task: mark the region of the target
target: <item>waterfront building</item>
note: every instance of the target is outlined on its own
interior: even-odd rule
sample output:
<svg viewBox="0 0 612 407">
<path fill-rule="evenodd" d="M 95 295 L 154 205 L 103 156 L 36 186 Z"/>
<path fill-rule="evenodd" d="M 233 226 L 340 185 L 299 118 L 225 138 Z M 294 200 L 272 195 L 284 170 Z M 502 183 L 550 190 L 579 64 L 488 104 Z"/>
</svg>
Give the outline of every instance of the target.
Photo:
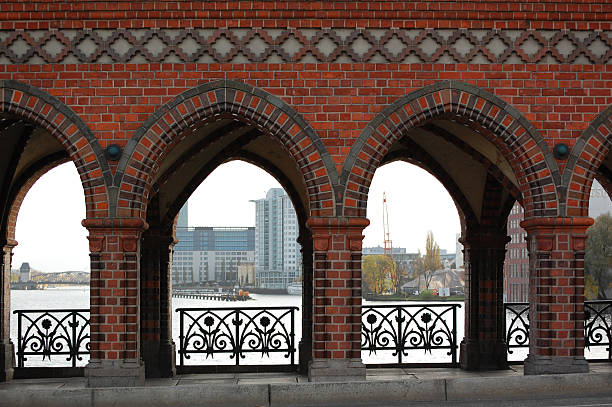
<svg viewBox="0 0 612 407">
<path fill-rule="evenodd" d="M 296 212 L 290 199 L 282 188 L 271 188 L 264 199 L 252 200 L 255 204 L 256 221 L 255 232 L 255 262 L 256 286 L 263 288 L 285 289 L 290 284 L 299 279 L 302 268 L 301 248 L 297 241 L 299 231 Z"/>
<path fill-rule="evenodd" d="M 28 262 L 24 262 L 21 266 L 19 272 L 19 282 L 29 282 L 31 279 L 31 268 Z"/>
<path fill-rule="evenodd" d="M 526 231 L 520 226 L 520 222 L 524 219 L 524 212 L 520 204 L 516 202 L 511 210 L 507 220 L 507 232 L 510 239 L 506 247 L 506 252 L 504 266 L 504 302 L 524 302 L 528 301 L 529 268 L 529 262 L 526 239 Z"/>
<path fill-rule="evenodd" d="M 172 266 L 172 284 L 204 284 L 208 283 L 235 284 L 239 281 L 238 274 L 238 269 L 241 264 L 253 263 L 255 254 L 255 227 L 188 227 L 188 220 L 187 203 L 179 213 L 176 231 L 176 235 L 178 242 L 174 247 Z"/>
</svg>

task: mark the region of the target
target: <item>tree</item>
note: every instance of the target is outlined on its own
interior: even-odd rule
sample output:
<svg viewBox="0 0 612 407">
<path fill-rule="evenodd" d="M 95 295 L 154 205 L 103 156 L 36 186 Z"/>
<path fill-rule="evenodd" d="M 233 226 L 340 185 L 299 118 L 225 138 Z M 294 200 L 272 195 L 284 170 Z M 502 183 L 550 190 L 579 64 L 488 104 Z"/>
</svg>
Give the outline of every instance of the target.
<svg viewBox="0 0 612 407">
<path fill-rule="evenodd" d="M 386 291 L 396 292 L 399 281 L 399 276 L 395 262 L 390 257 L 383 255 L 370 255 L 364 256 L 362 266 L 363 278 L 371 292 L 378 294 L 381 294 Z"/>
<path fill-rule="evenodd" d="M 442 268 L 440 257 L 440 249 L 438 245 L 434 240 L 433 233 L 429 231 L 426 238 L 426 250 L 422 260 L 421 270 L 424 280 L 426 289 L 428 289 L 432 279 L 435 271 Z"/>
<path fill-rule="evenodd" d="M 612 216 L 609 214 L 603 214 L 596 218 L 595 222 L 587 231 L 587 237 L 585 253 L 585 274 L 587 279 L 590 277 L 597 288 L 597 297 L 604 299 L 606 298 L 605 290 L 607 289 L 612 281 Z"/>
</svg>

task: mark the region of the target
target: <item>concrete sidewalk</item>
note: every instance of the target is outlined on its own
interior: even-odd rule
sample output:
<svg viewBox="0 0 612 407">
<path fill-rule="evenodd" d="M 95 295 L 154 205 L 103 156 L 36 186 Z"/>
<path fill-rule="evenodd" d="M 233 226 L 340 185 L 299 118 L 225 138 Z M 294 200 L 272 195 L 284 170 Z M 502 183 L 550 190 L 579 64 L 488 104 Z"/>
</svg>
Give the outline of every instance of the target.
<svg viewBox="0 0 612 407">
<path fill-rule="evenodd" d="M 471 372 L 446 368 L 368 369 L 367 380 L 360 382 L 336 383 L 309 383 L 305 377 L 294 374 L 266 373 L 181 375 L 171 379 L 148 379 L 144 387 L 86 389 L 85 378 L 16 380 L 0 384 L 0 406 L 93 407 L 111 407 L 122 406 L 137 407 L 264 406 L 274 407 L 337 406 L 407 405 L 413 402 L 438 402 L 449 401 L 529 399 L 548 397 L 571 397 L 601 395 L 612 395 L 612 363 L 592 363 L 590 374 L 523 376 L 522 365 L 503 371 Z"/>
</svg>

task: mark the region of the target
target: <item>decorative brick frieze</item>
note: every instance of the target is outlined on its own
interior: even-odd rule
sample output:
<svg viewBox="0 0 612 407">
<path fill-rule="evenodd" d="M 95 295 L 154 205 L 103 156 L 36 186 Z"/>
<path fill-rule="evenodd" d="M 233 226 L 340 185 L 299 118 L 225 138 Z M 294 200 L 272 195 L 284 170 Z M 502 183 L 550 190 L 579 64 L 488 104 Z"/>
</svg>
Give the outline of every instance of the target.
<svg viewBox="0 0 612 407">
<path fill-rule="evenodd" d="M 9 64 L 131 63 L 180 62 L 223 63 L 314 63 L 327 62 L 350 63 L 430 63 L 517 64 L 531 63 L 540 64 L 607 64 L 612 57 L 612 31 L 460 29 L 401 29 L 389 28 L 367 29 L 333 28 L 300 28 L 280 29 L 222 28 L 142 29 L 46 30 L 30 30 L 0 31 L 0 63 Z"/>
</svg>

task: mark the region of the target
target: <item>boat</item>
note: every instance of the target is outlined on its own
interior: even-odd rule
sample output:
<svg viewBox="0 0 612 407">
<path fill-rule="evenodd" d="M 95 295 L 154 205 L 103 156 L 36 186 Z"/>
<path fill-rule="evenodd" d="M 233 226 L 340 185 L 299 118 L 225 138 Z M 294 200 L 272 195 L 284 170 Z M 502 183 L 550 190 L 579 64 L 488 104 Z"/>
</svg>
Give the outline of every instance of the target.
<svg viewBox="0 0 612 407">
<path fill-rule="evenodd" d="M 292 283 L 287 286 L 287 293 L 291 295 L 302 295 L 302 283 L 300 282 L 296 282 L 298 283 Z"/>
</svg>

